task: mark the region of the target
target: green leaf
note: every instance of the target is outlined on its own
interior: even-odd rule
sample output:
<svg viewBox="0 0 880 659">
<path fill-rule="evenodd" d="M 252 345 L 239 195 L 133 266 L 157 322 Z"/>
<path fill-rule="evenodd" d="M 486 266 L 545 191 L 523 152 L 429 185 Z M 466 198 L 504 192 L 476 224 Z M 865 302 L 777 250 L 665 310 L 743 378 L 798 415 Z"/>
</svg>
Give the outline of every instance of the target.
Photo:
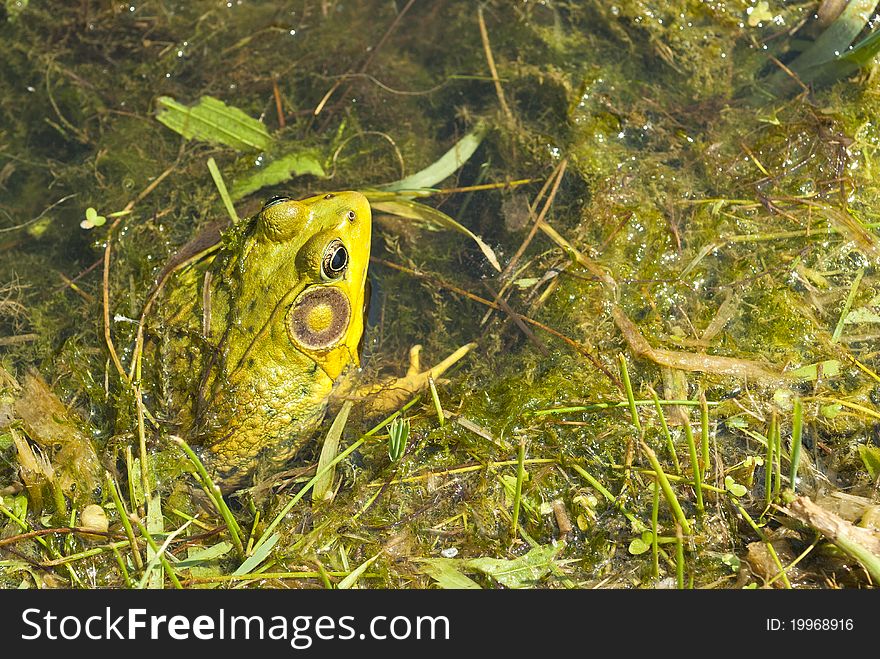
<svg viewBox="0 0 880 659">
<path fill-rule="evenodd" d="M 268 557 L 271 551 L 280 538 L 279 533 L 273 533 L 263 543 L 259 545 L 254 553 L 243 562 L 240 566 L 232 575 L 239 576 L 249 574 L 259 567 Z"/>
<path fill-rule="evenodd" d="M 748 491 L 746 487 L 736 482 L 730 475 L 725 477 L 725 486 L 728 491 L 732 494 L 737 497 L 741 497 L 745 495 Z"/>
<path fill-rule="evenodd" d="M 106 223 L 106 218 L 98 214 L 95 208 L 91 207 L 88 207 L 85 212 L 85 220 L 80 223 L 81 228 L 85 229 L 89 229 L 101 226 Z"/>
<path fill-rule="evenodd" d="M 859 454 L 865 466 L 869 476 L 872 481 L 876 480 L 880 471 L 880 447 L 860 445 L 858 448 Z"/>
<path fill-rule="evenodd" d="M 414 559 L 424 566 L 423 572 L 436 581 L 441 588 L 446 589 L 481 589 L 480 585 L 468 577 L 456 568 L 456 564 L 462 562 L 451 559 L 441 558 L 436 558 L 432 559 Z"/>
<path fill-rule="evenodd" d="M 521 588 L 531 586 L 546 575 L 554 567 L 554 559 L 564 545 L 560 543 L 555 546 L 549 545 L 535 547 L 522 557 L 512 560 L 489 558 L 482 558 L 470 559 L 462 562 L 466 567 L 477 570 L 493 578 L 500 584 L 510 588 Z"/>
<path fill-rule="evenodd" d="M 471 156 L 479 146 L 486 133 L 486 128 L 480 125 L 461 139 L 448 151 L 430 166 L 416 173 L 397 181 L 382 186 L 378 189 L 385 191 L 416 191 L 431 188 L 458 170 Z"/>
<path fill-rule="evenodd" d="M 180 569 L 188 569 L 200 566 L 215 560 L 225 555 L 233 548 L 232 544 L 226 541 L 222 541 L 209 547 L 191 551 L 188 557 L 177 562 L 174 566 Z"/>
<path fill-rule="evenodd" d="M 162 96 L 156 100 L 161 108 L 157 115 L 157 120 L 172 130 L 189 139 L 195 139 L 231 147 L 240 151 L 257 150 L 265 150 L 270 144 L 272 139 L 263 123 L 213 97 L 203 95 L 195 105 L 188 107 L 169 97 Z"/>
<path fill-rule="evenodd" d="M 374 209 L 397 216 L 422 222 L 430 228 L 439 228 L 452 230 L 467 236 L 474 241 L 494 268 L 500 273 L 501 269 L 495 253 L 481 238 L 443 212 L 426 205 L 413 201 L 395 193 L 368 190 L 363 192 Z"/>
<path fill-rule="evenodd" d="M 276 185 L 298 176 L 310 175 L 320 178 L 328 177 L 315 151 L 306 150 L 287 154 L 261 167 L 247 176 L 234 182 L 231 192 L 232 200 L 239 200 L 265 187 Z"/>
</svg>

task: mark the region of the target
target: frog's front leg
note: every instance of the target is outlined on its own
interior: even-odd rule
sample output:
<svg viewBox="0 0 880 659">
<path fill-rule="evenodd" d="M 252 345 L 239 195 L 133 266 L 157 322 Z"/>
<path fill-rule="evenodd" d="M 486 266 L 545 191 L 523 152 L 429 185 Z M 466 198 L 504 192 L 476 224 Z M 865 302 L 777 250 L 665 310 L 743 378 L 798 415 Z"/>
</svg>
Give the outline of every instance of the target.
<svg viewBox="0 0 880 659">
<path fill-rule="evenodd" d="M 420 359 L 421 345 L 414 345 L 410 351 L 410 362 L 406 375 L 384 382 L 356 387 L 344 385 L 336 395 L 364 402 L 364 408 L 367 415 L 386 415 L 399 409 L 408 399 L 428 386 L 429 379 L 437 380 L 443 373 L 462 358 L 471 350 L 476 347 L 476 343 L 469 343 L 459 348 L 443 360 L 429 369 L 421 370 Z"/>
</svg>

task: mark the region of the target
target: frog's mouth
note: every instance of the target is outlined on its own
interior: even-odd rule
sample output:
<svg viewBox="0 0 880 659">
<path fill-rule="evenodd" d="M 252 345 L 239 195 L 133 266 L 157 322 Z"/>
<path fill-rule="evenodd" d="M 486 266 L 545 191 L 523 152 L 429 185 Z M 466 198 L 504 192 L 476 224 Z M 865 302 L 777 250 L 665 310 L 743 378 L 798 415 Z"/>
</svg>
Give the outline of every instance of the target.
<svg viewBox="0 0 880 659">
<path fill-rule="evenodd" d="M 291 306 L 287 316 L 287 328 L 289 336 L 294 343 L 309 351 L 320 351 L 332 349 L 345 337 L 351 318 L 351 306 L 349 300 L 336 286 L 314 286 L 301 293 Z"/>
</svg>

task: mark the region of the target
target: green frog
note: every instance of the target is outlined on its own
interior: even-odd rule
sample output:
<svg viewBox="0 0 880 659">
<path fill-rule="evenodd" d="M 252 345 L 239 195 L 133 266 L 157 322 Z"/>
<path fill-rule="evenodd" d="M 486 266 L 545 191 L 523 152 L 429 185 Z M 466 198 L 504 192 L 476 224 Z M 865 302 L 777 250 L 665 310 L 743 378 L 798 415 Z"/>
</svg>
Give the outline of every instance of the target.
<svg viewBox="0 0 880 659">
<path fill-rule="evenodd" d="M 368 294 L 368 269 L 371 233 L 371 205 L 361 193 L 348 191 L 318 195 L 299 200 L 283 197 L 272 197 L 257 214 L 221 233 L 216 226 L 185 248 L 164 269 L 151 302 L 154 310 L 147 319 L 148 340 L 145 350 L 148 368 L 160 370 L 162 386 L 155 396 L 173 431 L 202 449 L 202 459 L 224 494 L 247 486 L 257 472 L 276 471 L 306 443 L 323 418 L 331 394 L 369 396 L 373 413 L 392 406 L 445 370 L 473 346 L 465 346 L 432 369 L 423 372 L 418 366 L 418 350 L 413 351 L 410 372 L 391 386 L 375 386 L 357 391 L 351 385 L 339 386 L 340 377 L 359 366 Z"/>
</svg>

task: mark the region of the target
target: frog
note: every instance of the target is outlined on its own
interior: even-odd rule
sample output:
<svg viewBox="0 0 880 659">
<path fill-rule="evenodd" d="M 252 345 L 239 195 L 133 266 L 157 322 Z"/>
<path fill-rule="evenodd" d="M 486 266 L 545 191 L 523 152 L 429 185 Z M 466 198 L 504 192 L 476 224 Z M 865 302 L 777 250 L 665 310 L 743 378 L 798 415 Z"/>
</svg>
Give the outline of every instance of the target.
<svg viewBox="0 0 880 659">
<path fill-rule="evenodd" d="M 411 352 L 410 369 L 392 384 L 357 387 L 353 375 L 360 367 L 369 290 L 368 268 L 371 242 L 371 208 L 366 196 L 354 190 L 298 198 L 272 196 L 255 215 L 224 229 L 213 225 L 179 252 L 162 271 L 152 297 L 146 352 L 149 368 L 159 370 L 161 384 L 152 396 L 172 432 L 197 448 L 211 478 L 225 495 L 244 488 L 258 478 L 281 470 L 316 433 L 333 398 L 369 399 L 371 414 L 380 414 L 440 375 L 474 346 L 469 343 L 430 369 L 420 369 L 418 345 Z"/>
</svg>

